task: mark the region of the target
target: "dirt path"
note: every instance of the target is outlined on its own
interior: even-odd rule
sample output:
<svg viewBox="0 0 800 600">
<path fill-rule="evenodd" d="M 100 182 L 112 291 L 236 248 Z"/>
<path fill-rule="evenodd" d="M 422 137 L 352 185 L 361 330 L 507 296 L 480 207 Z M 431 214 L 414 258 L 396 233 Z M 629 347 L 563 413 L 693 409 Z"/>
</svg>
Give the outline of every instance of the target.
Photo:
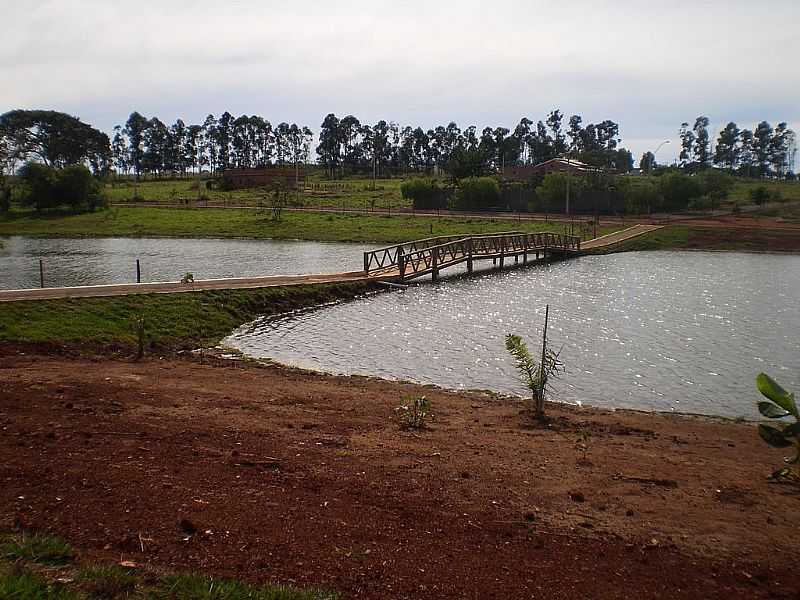
<svg viewBox="0 0 800 600">
<path fill-rule="evenodd" d="M 609 247 L 619 243 L 648 233 L 662 228 L 662 226 L 656 225 L 639 224 L 634 226 L 581 243 L 581 250 L 595 250 Z"/>
<path fill-rule="evenodd" d="M 308 275 L 255 277 L 200 280 L 191 283 L 169 282 L 160 282 L 136 284 L 119 284 L 16 290 L 0 290 L 0 301 L 39 300 L 45 299 L 99 297 L 161 293 L 178 293 L 208 290 L 257 288 L 315 284 L 351 282 L 384 279 L 380 277 L 366 277 L 362 271 L 341 273 Z"/>
<path fill-rule="evenodd" d="M 784 558 L 798 555 L 799 491 L 764 480 L 782 456 L 759 441 L 752 425 L 684 417 L 552 407 L 552 428 L 533 427 L 520 402 L 356 378 L 337 378 L 272 368 L 212 366 L 168 359 L 138 363 L 39 356 L 0 349 L 0 530 L 18 526 L 60 533 L 90 556 L 243 577 L 255 581 L 279 581 L 330 586 L 349 598 L 799 598 L 800 584 Z M 417 433 L 400 431 L 393 417 L 403 395 L 424 393 L 431 397 L 436 417 L 430 430 Z M 179 520 L 188 519 L 199 532 L 184 542 Z M 576 445 L 579 438 L 587 440 L 586 457 Z"/>
</svg>

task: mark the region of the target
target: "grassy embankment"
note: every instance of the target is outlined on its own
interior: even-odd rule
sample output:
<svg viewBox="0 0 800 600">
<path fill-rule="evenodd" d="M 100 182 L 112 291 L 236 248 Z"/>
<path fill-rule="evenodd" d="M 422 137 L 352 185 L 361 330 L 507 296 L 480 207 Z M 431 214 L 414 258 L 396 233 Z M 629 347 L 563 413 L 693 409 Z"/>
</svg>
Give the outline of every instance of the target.
<svg viewBox="0 0 800 600">
<path fill-rule="evenodd" d="M 0 235 L 60 236 L 67 237 L 135 236 L 198 237 L 232 237 L 392 243 L 440 235 L 450 235 L 462 233 L 486 233 L 516 230 L 531 232 L 549 231 L 564 232 L 564 224 L 480 218 L 473 219 L 402 216 L 386 216 L 346 214 L 299 213 L 285 212 L 279 221 L 273 220 L 271 211 L 211 209 L 203 210 L 161 208 L 126 208 L 115 207 L 104 211 L 74 215 L 37 215 L 30 211 L 16 211 L 0 216 Z M 617 227 L 603 227 L 598 230 L 599 235 L 613 231 Z"/>
<path fill-rule="evenodd" d="M 26 600 L 163 600 L 179 598 L 187 600 L 333 600 L 338 596 L 334 592 L 277 585 L 252 586 L 239 581 L 213 578 L 197 574 L 167 574 L 152 572 L 146 569 L 110 564 L 82 564 L 71 547 L 61 539 L 42 535 L 0 535 L 0 598 Z"/>
<path fill-rule="evenodd" d="M 145 319 L 146 344 L 150 349 L 172 351 L 214 344 L 237 327 L 262 315 L 275 315 L 302 308 L 351 298 L 375 290 L 375 285 L 366 283 L 349 283 L 246 290 L 227 290 L 98 298 L 66 299 L 0 303 L 0 343 L 26 343 L 131 352 L 138 342 L 134 320 L 142 315 Z"/>
</svg>

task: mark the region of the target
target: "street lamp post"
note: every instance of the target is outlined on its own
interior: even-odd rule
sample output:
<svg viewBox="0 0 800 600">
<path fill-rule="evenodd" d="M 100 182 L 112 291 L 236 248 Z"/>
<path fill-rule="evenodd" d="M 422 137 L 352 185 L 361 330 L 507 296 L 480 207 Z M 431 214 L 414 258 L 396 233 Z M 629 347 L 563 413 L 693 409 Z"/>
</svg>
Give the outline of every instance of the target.
<svg viewBox="0 0 800 600">
<path fill-rule="evenodd" d="M 653 165 L 657 153 L 665 144 L 669 144 L 671 140 L 663 140 L 657 147 L 655 151 L 654 151 L 649 159 L 648 170 L 649 175 L 652 170 Z"/>
</svg>

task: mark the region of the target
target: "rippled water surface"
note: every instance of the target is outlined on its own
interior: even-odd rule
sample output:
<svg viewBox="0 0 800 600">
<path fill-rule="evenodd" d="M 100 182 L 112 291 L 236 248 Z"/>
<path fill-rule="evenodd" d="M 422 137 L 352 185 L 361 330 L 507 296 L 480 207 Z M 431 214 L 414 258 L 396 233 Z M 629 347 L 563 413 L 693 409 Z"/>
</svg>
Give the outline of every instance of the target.
<svg viewBox="0 0 800 600">
<path fill-rule="evenodd" d="M 34 238 L 18 236 L 0 238 L 0 289 L 16 289 L 40 286 L 39 259 L 44 261 L 45 285 L 49 287 L 136 282 L 136 259 L 140 260 L 143 282 L 179 280 L 187 271 L 193 273 L 195 279 L 271 275 L 335 272 L 361 269 L 363 264 L 362 252 L 367 248 L 357 244 L 309 242 L 301 241 L 205 239 L 125 238 L 96 238 L 84 239 Z"/>
<path fill-rule="evenodd" d="M 279 318 L 259 320 L 240 329 L 225 342 L 255 357 L 268 357 L 289 364 L 336 373 L 373 375 L 436 384 L 450 388 L 477 388 L 524 394 L 503 346 L 505 333 L 519 333 L 534 346 L 540 343 L 545 304 L 551 304 L 549 339 L 560 351 L 568 372 L 556 384 L 556 397 L 563 401 L 591 405 L 755 417 L 755 375 L 764 369 L 790 389 L 800 388 L 800 257 L 738 253 L 648 252 L 581 258 L 565 262 L 450 279 Z"/>
</svg>

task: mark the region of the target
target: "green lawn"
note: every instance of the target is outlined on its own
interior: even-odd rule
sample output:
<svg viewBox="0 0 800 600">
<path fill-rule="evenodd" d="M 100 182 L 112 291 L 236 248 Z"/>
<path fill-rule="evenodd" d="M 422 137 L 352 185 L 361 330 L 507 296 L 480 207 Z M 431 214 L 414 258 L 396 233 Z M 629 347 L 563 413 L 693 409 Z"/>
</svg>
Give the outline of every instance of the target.
<svg viewBox="0 0 800 600">
<path fill-rule="evenodd" d="M 236 580 L 208 576 L 199 573 L 165 574 L 159 570 L 146 567 L 130 568 L 111 563 L 80 563 L 75 553 L 64 540 L 52 536 L 24 534 L 0 534 L 0 598 L 11 600 L 269 600 L 336 600 L 337 594 L 330 591 L 281 585 L 252 585 Z M 51 559 L 57 555 L 57 563 Z"/>
<path fill-rule="evenodd" d="M 137 344 L 135 321 L 139 316 L 145 318 L 145 341 L 148 348 L 169 350 L 188 349 L 216 343 L 237 327 L 262 315 L 273 315 L 365 294 L 376 288 L 372 283 L 348 283 L 245 290 L 229 290 L 91 298 L 9 302 L 0 303 L 0 342 L 31 343 L 94 347 L 100 349 L 119 348 L 129 353 Z"/>
<path fill-rule="evenodd" d="M 6 215 L 0 215 L 0 235 L 62 236 L 69 237 L 133 236 L 138 237 L 157 236 L 180 237 L 236 237 L 391 243 L 434 236 L 464 233 L 485 233 L 518 230 L 530 232 L 551 231 L 564 232 L 563 224 L 492 219 L 473 219 L 402 216 L 368 216 L 364 215 L 284 212 L 280 221 L 273 220 L 271 211 L 239 209 L 194 209 L 114 207 L 104 211 L 75 215 L 38 215 L 29 211 L 14 211 Z M 598 230 L 598 235 L 611 232 L 614 228 L 603 227 Z"/>
</svg>

